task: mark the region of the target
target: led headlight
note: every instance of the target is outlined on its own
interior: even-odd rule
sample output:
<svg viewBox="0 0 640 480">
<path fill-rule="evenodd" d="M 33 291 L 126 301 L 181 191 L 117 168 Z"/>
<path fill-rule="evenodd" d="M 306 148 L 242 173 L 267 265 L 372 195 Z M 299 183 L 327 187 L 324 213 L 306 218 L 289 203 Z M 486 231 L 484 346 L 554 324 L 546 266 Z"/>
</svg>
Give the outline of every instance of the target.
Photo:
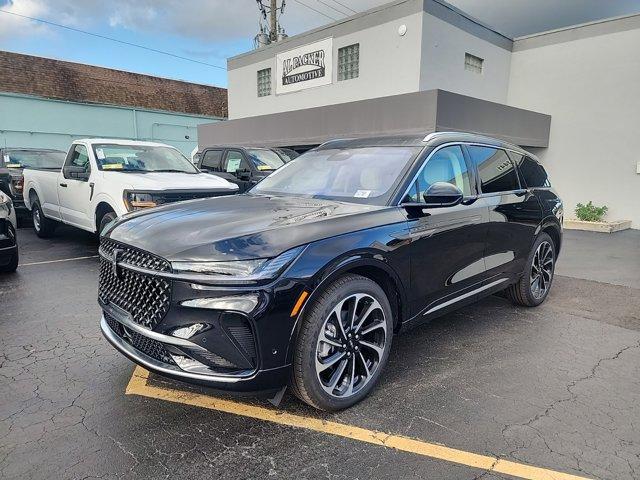
<svg viewBox="0 0 640 480">
<path fill-rule="evenodd" d="M 150 193 L 131 191 L 125 190 L 123 193 L 123 200 L 128 211 L 133 211 L 141 209 L 155 207 L 161 203 L 159 199 Z"/>
<path fill-rule="evenodd" d="M 260 259 L 229 261 L 209 262 L 172 262 L 172 266 L 174 273 L 181 274 L 181 273 L 201 275 L 208 280 L 220 281 L 222 283 L 249 283 L 276 278 L 303 250 L 305 246 L 301 246 L 289 250 L 276 257 L 269 259 Z"/>
</svg>

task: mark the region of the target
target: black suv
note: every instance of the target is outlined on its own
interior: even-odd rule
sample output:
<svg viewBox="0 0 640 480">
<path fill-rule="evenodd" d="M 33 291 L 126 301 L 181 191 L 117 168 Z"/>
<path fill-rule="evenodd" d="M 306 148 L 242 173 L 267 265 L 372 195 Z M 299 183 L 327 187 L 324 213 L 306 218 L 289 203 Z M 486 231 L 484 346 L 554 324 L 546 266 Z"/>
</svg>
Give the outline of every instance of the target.
<svg viewBox="0 0 640 480">
<path fill-rule="evenodd" d="M 147 369 L 177 379 L 235 391 L 280 390 L 288 385 L 303 401 L 323 410 L 336 410 L 355 404 L 373 389 L 387 361 L 394 333 L 502 290 L 515 304 L 533 307 L 543 302 L 549 293 L 562 237 L 563 203 L 550 186 L 546 172 L 533 155 L 516 146 L 489 138 L 459 133 L 435 133 L 422 137 L 395 137 L 332 141 L 304 154 L 270 175 L 246 194 L 180 203 L 124 216 L 106 231 L 100 243 L 99 301 L 103 309 L 102 332 L 119 351 Z"/>
<path fill-rule="evenodd" d="M 24 148 L 4 148 L 0 150 L 0 189 L 11 198 L 17 215 L 22 219 L 26 217 L 30 217 L 30 213 L 24 204 L 23 195 L 23 168 L 46 169 L 52 169 L 59 170 L 62 166 L 66 157 L 66 152 L 52 149 Z"/>
<path fill-rule="evenodd" d="M 289 157 L 272 149 L 264 148 L 256 148 L 237 146 L 215 146 L 204 148 L 200 154 L 196 165 L 200 170 L 217 175 L 239 186 L 239 194 L 247 191 L 275 170 L 279 168 L 289 161 Z"/>
</svg>

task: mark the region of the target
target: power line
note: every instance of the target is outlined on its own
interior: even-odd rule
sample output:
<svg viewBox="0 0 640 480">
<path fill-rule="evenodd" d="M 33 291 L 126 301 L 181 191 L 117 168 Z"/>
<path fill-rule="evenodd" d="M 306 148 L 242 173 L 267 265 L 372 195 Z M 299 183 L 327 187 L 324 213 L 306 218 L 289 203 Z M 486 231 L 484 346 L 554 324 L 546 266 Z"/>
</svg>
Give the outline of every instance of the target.
<svg viewBox="0 0 640 480">
<path fill-rule="evenodd" d="M 349 14 L 346 14 L 342 11 L 341 11 L 334 7 L 330 4 L 327 3 L 322 0 L 315 0 L 319 3 L 322 4 L 340 14 L 341 15 L 346 16 Z"/>
<path fill-rule="evenodd" d="M 337 21 L 337 19 L 331 16 L 304 3 L 299 0 L 292 0 L 295 2 L 309 9 L 326 17 L 332 20 Z"/>
<path fill-rule="evenodd" d="M 221 66 L 178 55 L 170 52 L 164 51 L 141 45 L 129 42 L 115 38 L 75 28 L 38 18 L 28 16 L 0 9 L 0 13 L 3 13 L 53 26 L 99 38 L 142 49 L 156 53 L 165 55 L 211 67 L 221 69 L 226 71 L 226 68 Z"/>
<path fill-rule="evenodd" d="M 330 0 L 337 4 L 341 6 L 355 14 L 359 12 L 346 5 L 337 0 Z"/>
</svg>

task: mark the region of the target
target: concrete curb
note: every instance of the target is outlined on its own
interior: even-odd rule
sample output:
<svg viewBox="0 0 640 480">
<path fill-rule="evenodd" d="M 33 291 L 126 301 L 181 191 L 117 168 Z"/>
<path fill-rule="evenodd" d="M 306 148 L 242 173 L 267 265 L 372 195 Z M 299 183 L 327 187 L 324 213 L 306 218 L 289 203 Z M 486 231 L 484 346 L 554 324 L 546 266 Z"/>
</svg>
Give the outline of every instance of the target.
<svg viewBox="0 0 640 480">
<path fill-rule="evenodd" d="M 603 222 L 597 222 L 583 221 L 575 219 L 565 219 L 563 225 L 565 229 L 589 231 L 607 233 L 611 233 L 631 228 L 631 220 L 621 220 L 609 222 L 601 221 Z"/>
</svg>

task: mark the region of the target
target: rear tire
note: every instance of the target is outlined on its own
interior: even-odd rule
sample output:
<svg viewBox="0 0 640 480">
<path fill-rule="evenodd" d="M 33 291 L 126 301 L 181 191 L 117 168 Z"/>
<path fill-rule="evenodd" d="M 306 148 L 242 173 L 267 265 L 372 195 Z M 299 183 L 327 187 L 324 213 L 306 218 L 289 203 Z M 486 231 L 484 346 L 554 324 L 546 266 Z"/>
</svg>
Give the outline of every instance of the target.
<svg viewBox="0 0 640 480">
<path fill-rule="evenodd" d="M 0 266 L 0 272 L 5 273 L 11 273 L 16 271 L 18 266 L 19 260 L 19 254 L 17 250 L 10 259 L 8 263 Z M 10 224 L 9 226 L 10 230 L 9 233 L 15 236 L 16 234 L 15 230 Z"/>
<path fill-rule="evenodd" d="M 368 278 L 350 274 L 339 278 L 331 284 L 315 299 L 309 304 L 308 309 L 300 320 L 301 324 L 295 347 L 291 381 L 293 393 L 306 403 L 320 410 L 335 411 L 350 407 L 365 398 L 376 385 L 388 360 L 393 334 L 393 321 L 391 308 L 385 293 L 379 285 Z"/>
<path fill-rule="evenodd" d="M 11 259 L 8 264 L 4 265 L 5 266 L 0 266 L 0 272 L 5 273 L 12 273 L 16 271 L 18 266 L 19 260 L 19 255 L 17 251 L 16 252 Z"/>
<path fill-rule="evenodd" d="M 550 290 L 552 284 L 554 273 L 556 256 L 554 242 L 548 234 L 543 232 L 536 239 L 526 263 L 524 271 L 520 280 L 505 290 L 506 295 L 514 304 L 529 307 L 534 307 L 539 305 L 544 302 Z"/>
<path fill-rule="evenodd" d="M 57 225 L 56 222 L 45 217 L 40 204 L 39 199 L 36 198 L 33 203 L 32 208 L 32 215 L 34 230 L 38 237 L 43 238 L 48 238 L 52 236 L 54 232 Z"/>
</svg>

